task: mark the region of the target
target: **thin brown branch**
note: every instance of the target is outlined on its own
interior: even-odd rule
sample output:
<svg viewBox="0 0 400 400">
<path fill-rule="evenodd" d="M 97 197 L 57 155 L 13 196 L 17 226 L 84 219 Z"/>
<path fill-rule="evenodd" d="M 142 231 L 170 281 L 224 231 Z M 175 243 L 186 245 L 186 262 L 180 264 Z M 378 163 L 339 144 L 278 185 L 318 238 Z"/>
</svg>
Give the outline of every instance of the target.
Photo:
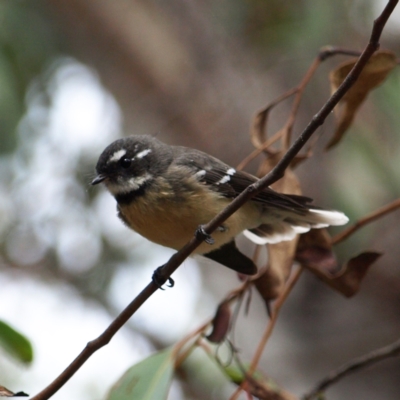
<svg viewBox="0 0 400 400">
<path fill-rule="evenodd" d="M 271 137 L 261 144 L 258 144 L 257 148 L 240 163 L 237 167 L 238 170 L 242 170 L 245 166 L 274 143 L 281 138 L 283 138 L 283 149 L 287 150 L 290 144 L 292 131 L 297 114 L 304 91 L 317 69 L 322 62 L 335 55 L 344 55 L 361 56 L 360 52 L 342 48 L 330 46 L 327 46 L 320 50 L 319 54 L 314 60 L 301 81 L 297 86 L 289 90 L 270 103 L 256 114 L 260 118 L 256 118 L 252 128 L 252 137 L 258 136 L 253 132 L 262 132 L 266 130 L 267 116 L 271 110 L 283 101 L 292 96 L 295 96 L 293 102 L 291 111 L 288 119 L 284 126 Z"/>
<path fill-rule="evenodd" d="M 106 330 L 97 338 L 89 342 L 79 355 L 74 360 L 61 374 L 42 391 L 30 399 L 33 400 L 41 400 L 48 399 L 62 387 L 88 359 L 95 352 L 109 343 L 112 338 L 118 331 L 141 306 L 158 288 L 153 283 L 149 283 L 144 289 L 112 322 Z"/>
<path fill-rule="evenodd" d="M 268 139 L 258 148 L 254 150 L 237 165 L 236 170 L 240 170 L 244 169 L 247 165 L 249 163 L 269 147 L 281 138 L 283 134 L 283 130 L 279 130 L 281 131 L 276 132 L 273 136 Z"/>
<path fill-rule="evenodd" d="M 333 46 L 325 46 L 320 50 L 319 57 L 321 61 L 325 61 L 326 59 L 335 55 L 342 55 L 358 57 L 361 55 L 361 52 L 339 47 Z"/>
<path fill-rule="evenodd" d="M 203 227 L 206 233 L 211 234 L 228 218 L 248 201 L 270 185 L 282 177 L 286 168 L 311 137 L 318 127 L 322 125 L 327 117 L 345 94 L 356 81 L 369 59 L 379 47 L 379 40 L 386 22 L 399 0 L 389 0 L 381 15 L 375 20 L 370 39 L 368 44 L 357 62 L 346 78 L 336 91 L 328 100 L 318 113 L 314 116 L 309 124 L 293 144 L 277 165 L 263 178 L 248 187 L 238 196 L 221 212 L 207 224 Z M 82 351 L 75 359 L 58 377 L 39 393 L 30 400 L 47 400 L 65 384 L 95 351 L 108 344 L 114 335 L 141 306 L 158 288 L 154 283 L 150 282 L 138 296 L 133 300 L 98 338 L 88 343 Z M 194 236 L 184 247 L 172 256 L 164 266 L 160 275 L 160 279 L 167 280 L 190 254 L 203 242 L 201 238 Z"/>
<path fill-rule="evenodd" d="M 283 144 L 284 144 L 283 149 L 286 150 L 288 149 L 290 144 L 292 131 L 300 104 L 304 91 L 321 63 L 330 57 L 340 54 L 343 55 L 347 55 L 360 56 L 362 53 L 342 48 L 329 46 L 320 50 L 318 55 L 313 62 L 307 71 L 304 77 L 296 89 L 295 97 L 293 103 L 291 112 L 288 120 L 283 128 L 284 133 Z"/>
<path fill-rule="evenodd" d="M 287 91 L 283 94 L 258 111 L 253 119 L 252 124 L 250 130 L 250 135 L 253 145 L 258 149 L 266 149 L 266 145 L 263 139 L 266 135 L 266 131 L 267 121 L 270 111 L 279 104 L 296 93 L 298 90 L 297 86 Z M 279 138 L 280 136 L 279 132 L 272 136 Z"/>
<path fill-rule="evenodd" d="M 271 335 L 275 326 L 280 310 L 294 286 L 300 277 L 303 269 L 299 267 L 293 274 L 286 284 L 286 285 L 283 291 L 276 301 L 274 305 L 270 320 L 258 345 L 248 370 L 247 375 L 251 377 L 256 370 L 267 342 Z M 236 400 L 240 394 L 241 391 L 246 389 L 247 385 L 246 380 L 234 393 L 230 398 L 230 400 Z"/>
<path fill-rule="evenodd" d="M 255 118 L 252 128 L 251 136 L 255 136 L 255 132 L 264 131 L 268 115 L 271 110 L 279 104 L 291 96 L 295 95 L 291 111 L 288 119 L 283 128 L 278 131 L 271 137 L 266 140 L 261 144 L 260 142 L 255 150 L 239 163 L 236 169 L 241 170 L 251 161 L 277 141 L 283 137 L 284 145 L 284 149 L 289 148 L 290 140 L 293 126 L 304 90 L 321 62 L 327 56 L 322 56 L 321 52 L 316 59 L 315 59 L 299 85 L 289 90 L 285 93 L 274 100 L 262 109 L 256 114 L 260 118 Z M 325 50 L 323 54 L 327 53 Z"/>
<path fill-rule="evenodd" d="M 400 340 L 398 340 L 390 345 L 389 345 L 373 351 L 361 357 L 355 359 L 345 364 L 336 370 L 332 372 L 325 378 L 309 393 L 303 396 L 303 400 L 310 400 L 316 397 L 325 391 L 330 386 L 337 382 L 344 377 L 354 372 L 358 371 L 390 357 L 400 356 Z"/>
<path fill-rule="evenodd" d="M 284 133 L 283 142 L 283 149 L 286 150 L 288 149 L 291 141 L 291 137 L 293 128 L 302 97 L 305 89 L 321 62 L 321 58 L 317 57 L 313 62 L 306 73 L 303 79 L 298 86 L 293 103 L 291 112 L 287 121 L 283 128 Z"/>
<path fill-rule="evenodd" d="M 351 226 L 331 239 L 332 244 L 337 244 L 341 242 L 346 239 L 353 234 L 359 229 L 368 224 L 382 217 L 387 214 L 392 212 L 399 208 L 400 208 L 400 198 L 387 205 L 380 208 L 357 221 Z"/>
<path fill-rule="evenodd" d="M 174 350 L 176 359 L 175 360 L 175 368 L 179 368 L 180 366 L 186 359 L 197 345 L 197 344 L 201 338 L 201 335 L 208 326 L 213 320 L 210 319 L 204 323 L 194 331 L 190 333 L 174 345 Z M 182 349 L 191 341 L 193 342 L 186 350 L 181 353 Z M 194 338 L 197 336 L 195 340 Z"/>
<path fill-rule="evenodd" d="M 308 84 L 321 62 L 335 55 L 345 55 L 358 56 L 362 55 L 359 51 L 355 51 L 338 47 L 326 46 L 320 50 L 318 55 L 309 68 L 301 82 L 295 87 L 289 90 L 271 102 L 255 114 L 260 117 L 254 119 L 251 131 L 252 131 L 251 136 L 253 137 L 257 136 L 255 132 L 264 132 L 268 114 L 276 106 L 291 96 L 295 95 L 291 111 L 288 119 L 283 128 L 278 131 L 271 137 L 262 143 L 254 143 L 257 148 L 238 164 L 237 170 L 242 170 L 245 166 L 279 139 L 283 137 L 284 149 L 289 148 L 292 130 L 303 93 Z"/>
<path fill-rule="evenodd" d="M 258 346 L 253 359 L 250 366 L 249 371 L 250 376 L 254 372 L 258 365 L 262 354 L 266 344 L 272 332 L 277 320 L 280 310 L 294 286 L 300 277 L 303 270 L 302 268 L 298 268 L 293 274 L 287 282 L 283 291 L 274 304 L 272 313 L 268 328 L 266 330 Z"/>
</svg>

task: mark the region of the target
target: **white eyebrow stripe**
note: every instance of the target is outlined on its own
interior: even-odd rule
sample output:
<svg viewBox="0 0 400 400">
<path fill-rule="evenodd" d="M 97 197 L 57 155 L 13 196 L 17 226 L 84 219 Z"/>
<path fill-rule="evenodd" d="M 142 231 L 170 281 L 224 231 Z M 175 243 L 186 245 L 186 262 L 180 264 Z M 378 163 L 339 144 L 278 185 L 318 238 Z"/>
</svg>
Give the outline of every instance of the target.
<svg viewBox="0 0 400 400">
<path fill-rule="evenodd" d="M 127 151 L 125 149 L 121 149 L 117 151 L 109 158 L 108 162 L 118 161 L 119 160 L 125 155 Z"/>
<path fill-rule="evenodd" d="M 146 149 L 138 153 L 135 157 L 135 158 L 139 158 L 140 159 L 146 156 L 153 151 L 150 149 Z"/>
</svg>

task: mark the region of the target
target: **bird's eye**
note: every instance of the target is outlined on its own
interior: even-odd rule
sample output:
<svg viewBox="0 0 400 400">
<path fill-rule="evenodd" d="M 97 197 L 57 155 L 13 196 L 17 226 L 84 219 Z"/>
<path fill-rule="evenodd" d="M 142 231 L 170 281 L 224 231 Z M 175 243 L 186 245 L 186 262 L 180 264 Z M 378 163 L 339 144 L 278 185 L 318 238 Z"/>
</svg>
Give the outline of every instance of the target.
<svg viewBox="0 0 400 400">
<path fill-rule="evenodd" d="M 122 158 L 119 163 L 120 163 L 121 167 L 125 169 L 129 168 L 131 166 L 132 160 L 128 158 Z"/>
</svg>

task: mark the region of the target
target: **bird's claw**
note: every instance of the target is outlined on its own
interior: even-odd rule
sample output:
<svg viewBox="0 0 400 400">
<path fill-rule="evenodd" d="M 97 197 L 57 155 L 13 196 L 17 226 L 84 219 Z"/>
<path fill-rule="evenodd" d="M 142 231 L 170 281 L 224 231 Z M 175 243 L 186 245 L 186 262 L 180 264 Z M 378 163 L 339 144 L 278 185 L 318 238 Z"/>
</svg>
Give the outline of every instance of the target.
<svg viewBox="0 0 400 400">
<path fill-rule="evenodd" d="M 165 277 L 163 273 L 163 266 L 161 266 L 156 269 L 153 274 L 152 279 L 153 283 L 161 290 L 165 290 L 162 286 L 168 281 L 167 286 L 172 288 L 175 284 L 174 280 L 170 277 Z"/>
<path fill-rule="evenodd" d="M 212 245 L 215 243 L 215 242 L 211 235 L 206 232 L 203 225 L 200 225 L 197 229 L 195 234 L 196 238 L 201 239 L 199 240 L 204 240 L 207 244 Z"/>
</svg>

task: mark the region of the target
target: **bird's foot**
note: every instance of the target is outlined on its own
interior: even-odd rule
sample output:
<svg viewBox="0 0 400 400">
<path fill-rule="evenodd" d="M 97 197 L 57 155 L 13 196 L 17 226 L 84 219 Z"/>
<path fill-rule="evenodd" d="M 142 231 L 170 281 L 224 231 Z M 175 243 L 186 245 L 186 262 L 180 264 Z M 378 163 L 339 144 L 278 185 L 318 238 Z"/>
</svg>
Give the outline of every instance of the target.
<svg viewBox="0 0 400 400">
<path fill-rule="evenodd" d="M 211 235 L 206 232 L 203 225 L 200 225 L 197 229 L 195 233 L 196 238 L 204 241 L 208 244 L 212 246 L 215 242 Z"/>
<path fill-rule="evenodd" d="M 159 266 L 154 272 L 152 278 L 153 283 L 159 288 L 159 289 L 164 290 L 162 286 L 168 281 L 168 282 L 167 286 L 172 288 L 175 284 L 174 280 L 170 277 L 165 277 L 163 269 L 163 266 Z"/>
</svg>

